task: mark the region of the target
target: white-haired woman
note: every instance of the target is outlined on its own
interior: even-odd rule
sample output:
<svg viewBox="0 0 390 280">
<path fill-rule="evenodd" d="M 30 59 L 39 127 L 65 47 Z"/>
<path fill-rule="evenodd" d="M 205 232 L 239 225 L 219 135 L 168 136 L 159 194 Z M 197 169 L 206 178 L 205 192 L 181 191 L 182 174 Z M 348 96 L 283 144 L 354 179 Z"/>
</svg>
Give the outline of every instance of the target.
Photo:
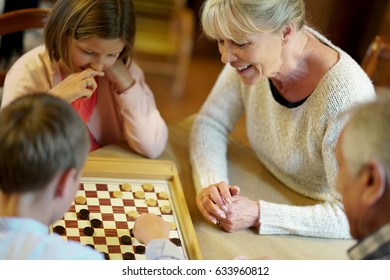
<svg viewBox="0 0 390 280">
<path fill-rule="evenodd" d="M 202 26 L 207 37 L 217 41 L 222 62 L 226 64 L 196 119 L 191 134 L 191 147 L 190 154 L 194 180 L 197 190 L 196 202 L 204 217 L 229 232 L 253 227 L 258 229 L 259 234 L 291 234 L 331 238 L 350 238 L 348 223 L 335 184 L 337 166 L 333 149 L 343 125 L 342 121 L 335 118 L 337 114 L 357 103 L 373 99 L 375 94 L 371 81 L 357 63 L 346 53 L 305 23 L 304 0 L 206 0 L 202 8 Z M 249 142 L 254 151 L 270 172 L 289 188 L 305 196 L 320 202 L 313 206 L 290 206 L 263 201 L 261 197 L 249 198 L 239 195 L 240 182 L 234 182 L 238 187 L 229 182 L 227 170 L 227 137 L 242 113 L 246 113 L 246 125 Z"/>
</svg>

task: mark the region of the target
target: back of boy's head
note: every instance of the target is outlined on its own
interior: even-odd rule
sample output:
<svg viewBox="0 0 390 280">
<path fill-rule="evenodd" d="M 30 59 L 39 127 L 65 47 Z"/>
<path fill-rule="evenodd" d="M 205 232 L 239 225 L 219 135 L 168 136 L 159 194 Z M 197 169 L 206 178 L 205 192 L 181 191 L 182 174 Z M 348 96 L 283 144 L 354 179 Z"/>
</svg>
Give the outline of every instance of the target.
<svg viewBox="0 0 390 280">
<path fill-rule="evenodd" d="M 39 93 L 19 97 L 0 112 L 0 190 L 4 193 L 19 193 L 43 190 L 58 172 L 74 168 L 81 170 L 88 152 L 90 143 L 88 134 L 85 125 L 74 109 L 63 100 L 46 93 Z"/>
</svg>

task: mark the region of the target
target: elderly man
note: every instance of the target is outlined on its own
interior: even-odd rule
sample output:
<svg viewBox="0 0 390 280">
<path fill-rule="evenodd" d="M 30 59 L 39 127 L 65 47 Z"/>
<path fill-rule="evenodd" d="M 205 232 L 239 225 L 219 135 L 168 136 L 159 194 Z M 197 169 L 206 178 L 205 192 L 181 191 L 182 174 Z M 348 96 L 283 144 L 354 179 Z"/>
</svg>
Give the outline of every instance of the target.
<svg viewBox="0 0 390 280">
<path fill-rule="evenodd" d="M 390 259 L 390 131 L 390 96 L 381 96 L 378 100 L 358 106 L 348 114 L 349 118 L 336 144 L 335 153 L 339 166 L 339 170 L 336 184 L 343 198 L 344 206 L 350 225 L 350 234 L 359 241 L 348 252 L 351 259 Z"/>
</svg>

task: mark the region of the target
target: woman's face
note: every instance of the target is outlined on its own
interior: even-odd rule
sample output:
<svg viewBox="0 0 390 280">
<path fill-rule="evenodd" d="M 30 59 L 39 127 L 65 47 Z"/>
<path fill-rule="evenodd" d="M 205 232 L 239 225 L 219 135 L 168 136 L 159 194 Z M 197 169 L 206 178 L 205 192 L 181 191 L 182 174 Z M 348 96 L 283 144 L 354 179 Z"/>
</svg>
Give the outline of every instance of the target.
<svg viewBox="0 0 390 280">
<path fill-rule="evenodd" d="M 218 45 L 221 56 L 221 61 L 226 64 L 229 64 L 236 69 L 237 73 L 245 84 L 252 85 L 258 82 L 264 77 L 273 77 L 280 69 L 282 62 L 281 50 L 282 46 L 282 37 L 280 33 L 256 33 L 258 34 L 244 36 L 238 43 L 231 40 L 223 39 L 218 41 Z"/>
<path fill-rule="evenodd" d="M 73 72 L 80 72 L 88 68 L 91 68 L 97 71 L 103 71 L 111 67 L 115 63 L 123 49 L 125 45 L 120 38 L 112 39 L 105 39 L 97 37 L 93 37 L 85 39 L 79 39 L 79 40 L 72 38 L 70 44 L 70 61 L 72 65 L 70 65 Z"/>
</svg>

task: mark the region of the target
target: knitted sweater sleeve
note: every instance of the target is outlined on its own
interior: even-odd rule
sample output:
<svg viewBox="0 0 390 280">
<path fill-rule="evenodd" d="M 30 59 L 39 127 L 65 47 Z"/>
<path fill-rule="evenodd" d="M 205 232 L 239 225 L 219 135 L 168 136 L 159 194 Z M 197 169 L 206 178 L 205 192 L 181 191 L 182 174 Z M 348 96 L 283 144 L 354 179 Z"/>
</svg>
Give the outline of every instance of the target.
<svg viewBox="0 0 390 280">
<path fill-rule="evenodd" d="M 238 76 L 230 66 L 225 66 L 218 78 L 210 94 L 198 114 L 193 124 L 190 137 L 190 159 L 195 187 L 197 192 L 206 187 L 217 182 L 224 181 L 228 182 L 227 165 L 227 157 L 226 159 L 228 136 L 233 129 L 235 124 L 243 112 L 244 108 L 240 95 L 240 83 Z"/>
<path fill-rule="evenodd" d="M 345 214 L 340 196 L 335 187 L 335 180 L 337 172 L 337 163 L 335 159 L 333 151 L 337 136 L 342 128 L 341 122 L 336 121 L 329 124 L 322 142 L 322 155 L 328 189 L 323 188 L 316 193 L 311 193 L 306 189 L 316 189 L 315 181 L 300 185 L 297 184 L 298 192 L 308 197 L 318 200 L 317 204 L 309 206 L 297 206 L 274 203 L 260 200 L 260 221 L 259 234 L 292 234 L 296 235 L 329 238 L 350 238 L 349 229 L 349 224 Z M 285 182 L 288 187 L 290 182 Z M 311 187 L 306 184 L 311 184 Z"/>
</svg>

